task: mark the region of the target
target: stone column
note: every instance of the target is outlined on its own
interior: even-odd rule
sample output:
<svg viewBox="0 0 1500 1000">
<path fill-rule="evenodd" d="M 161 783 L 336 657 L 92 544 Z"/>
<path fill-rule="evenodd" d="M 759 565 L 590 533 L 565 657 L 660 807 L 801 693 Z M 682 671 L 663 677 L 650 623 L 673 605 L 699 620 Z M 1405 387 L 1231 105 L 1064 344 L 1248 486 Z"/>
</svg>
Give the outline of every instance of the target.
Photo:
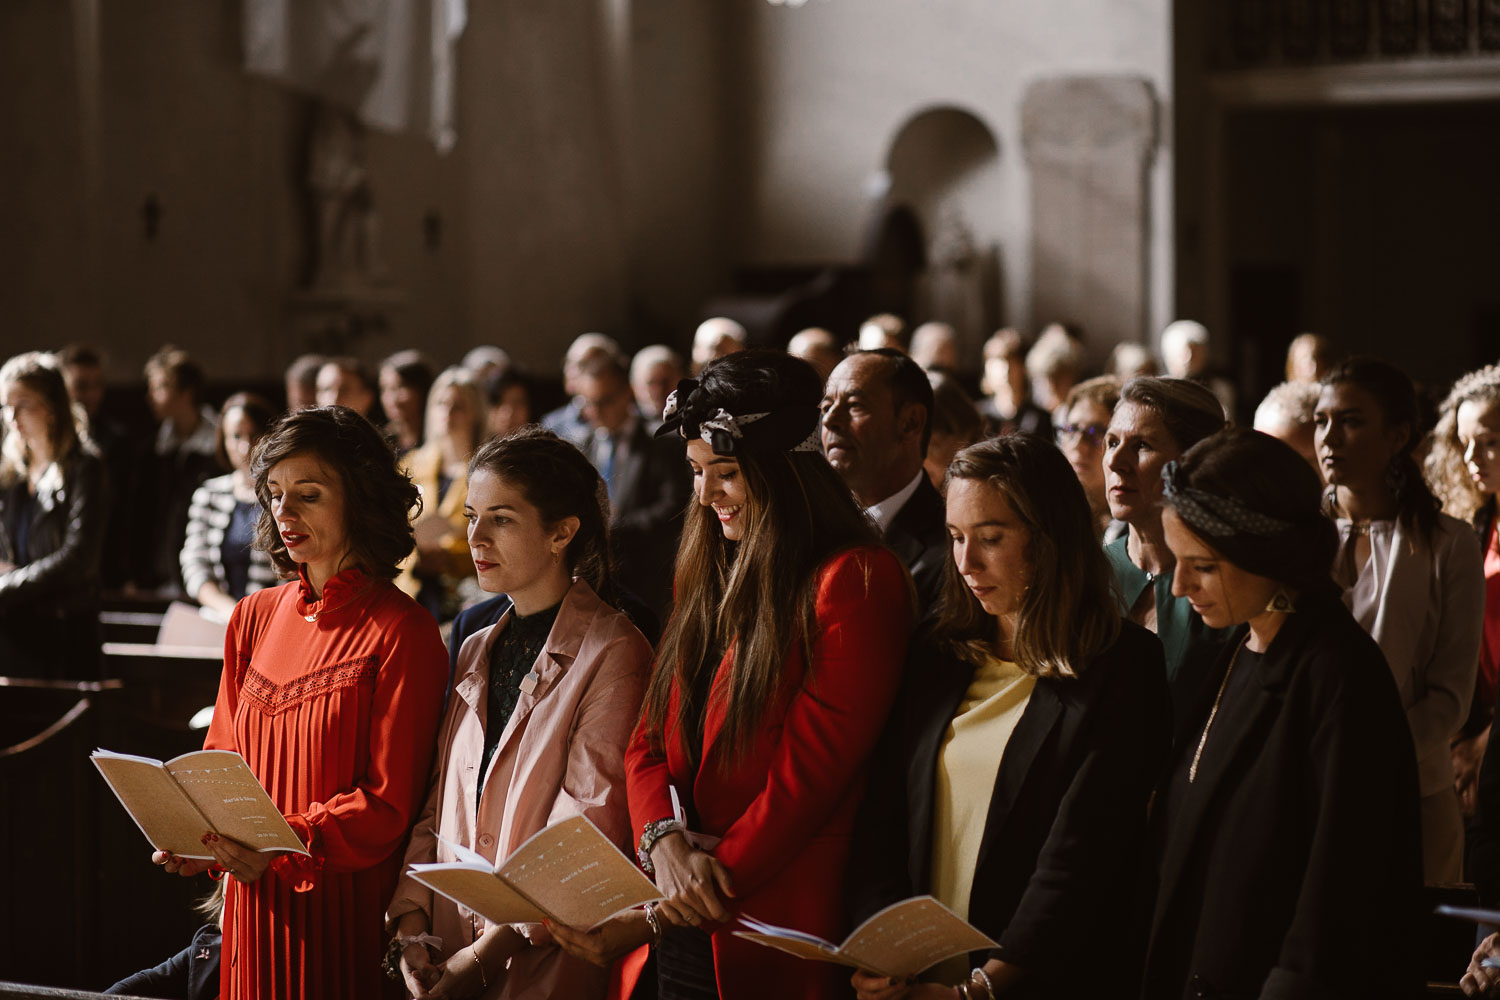
<svg viewBox="0 0 1500 1000">
<path fill-rule="evenodd" d="M 1085 329 L 1088 347 L 1096 364 L 1120 340 L 1147 341 L 1150 223 L 1147 177 L 1157 141 L 1157 102 L 1150 83 L 1144 78 L 1121 76 L 1047 78 L 1028 87 L 1022 106 L 1022 141 L 1031 181 L 1032 275 L 1032 314 L 1038 325 L 1053 321 L 1079 322 Z"/>
</svg>

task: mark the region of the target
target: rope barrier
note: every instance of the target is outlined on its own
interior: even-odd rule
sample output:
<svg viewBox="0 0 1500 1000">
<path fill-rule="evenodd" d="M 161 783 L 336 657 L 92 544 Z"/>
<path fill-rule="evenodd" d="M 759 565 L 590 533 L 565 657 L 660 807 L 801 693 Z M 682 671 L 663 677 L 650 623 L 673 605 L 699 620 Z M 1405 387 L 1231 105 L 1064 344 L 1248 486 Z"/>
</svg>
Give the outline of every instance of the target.
<svg viewBox="0 0 1500 1000">
<path fill-rule="evenodd" d="M 29 739 L 0 750 L 0 759 L 18 755 L 36 748 L 61 733 L 83 716 L 91 706 L 89 697 L 83 697 L 67 712 L 46 729 Z"/>
<path fill-rule="evenodd" d="M 32 689 L 65 691 L 83 694 L 122 689 L 125 683 L 122 679 L 114 678 L 98 681 L 56 680 L 39 678 L 0 676 L 0 687 L 8 687 Z"/>
</svg>

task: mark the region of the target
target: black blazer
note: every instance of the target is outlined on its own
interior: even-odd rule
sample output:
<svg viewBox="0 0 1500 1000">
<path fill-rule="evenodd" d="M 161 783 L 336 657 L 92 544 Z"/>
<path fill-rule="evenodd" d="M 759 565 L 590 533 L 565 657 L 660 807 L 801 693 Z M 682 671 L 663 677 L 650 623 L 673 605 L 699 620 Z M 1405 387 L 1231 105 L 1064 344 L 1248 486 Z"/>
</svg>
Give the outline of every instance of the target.
<svg viewBox="0 0 1500 1000">
<path fill-rule="evenodd" d="M 1412 739 L 1394 680 L 1379 648 L 1332 591 L 1303 596 L 1265 654 L 1258 679 L 1244 691 L 1226 730 L 1214 729 L 1196 781 L 1172 817 L 1152 816 L 1161 856 L 1142 996 L 1154 1000 L 1176 997 L 1394 998 L 1420 995 L 1420 898 L 1422 883 L 1417 771 Z M 1241 627 L 1216 663 L 1175 754 L 1178 766 L 1194 752 L 1231 656 L 1247 629 Z M 1377 956 L 1374 966 L 1350 956 Z"/>
<path fill-rule="evenodd" d="M 897 513 L 885 534 L 885 542 L 903 561 L 912 575 L 918 598 L 918 620 L 928 617 L 936 607 L 941 595 L 946 563 L 950 557 L 949 540 L 946 529 L 946 512 L 943 498 L 923 474 L 917 489 Z"/>
<path fill-rule="evenodd" d="M 26 537 L 29 562 L 0 575 L 0 613 L 19 621 L 29 616 L 55 617 L 64 613 L 97 614 L 101 556 L 108 501 L 104 464 L 97 456 L 78 447 L 67 459 L 52 468 L 39 484 Z M 17 555 L 11 544 L 18 531 L 19 512 L 29 490 L 24 477 L 0 491 L 0 561 L 15 563 Z"/>
<path fill-rule="evenodd" d="M 105 993 L 112 995 L 143 996 L 181 1000 L 211 1000 L 219 996 L 220 957 L 222 936 L 218 925 L 204 925 L 197 930 L 190 946 L 157 966 L 134 974 L 110 987 Z"/>
<path fill-rule="evenodd" d="M 1018 996 L 1092 997 L 1131 993 L 1122 929 L 1144 851 L 1148 797 L 1169 750 L 1169 702 L 1161 644 L 1145 629 L 1124 621 L 1117 641 L 1070 679 L 1039 678 L 1021 718 L 1003 752 L 975 870 L 968 921 L 1001 945 L 990 954 L 1029 971 Z M 856 834 L 849 875 L 850 899 L 856 922 L 895 900 L 930 892 L 934 780 L 938 756 L 948 725 L 972 679 L 973 668 L 922 640 L 908 659 L 907 686 L 885 733 Z"/>
</svg>

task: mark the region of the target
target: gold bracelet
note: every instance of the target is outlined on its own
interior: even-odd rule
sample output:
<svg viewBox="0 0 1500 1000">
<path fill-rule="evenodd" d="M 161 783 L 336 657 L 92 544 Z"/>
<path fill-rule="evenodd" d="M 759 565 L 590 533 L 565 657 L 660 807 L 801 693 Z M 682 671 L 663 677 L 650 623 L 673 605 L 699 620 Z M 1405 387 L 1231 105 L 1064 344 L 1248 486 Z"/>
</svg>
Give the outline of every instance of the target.
<svg viewBox="0 0 1500 1000">
<path fill-rule="evenodd" d="M 483 965 L 477 953 L 477 948 L 471 944 L 471 954 L 476 964 L 481 980 L 483 990 L 487 990 L 488 984 Z"/>
<path fill-rule="evenodd" d="M 975 994 L 976 990 L 983 989 L 985 996 L 990 1000 L 997 1000 L 992 981 L 982 967 L 976 967 L 971 971 L 969 996 L 979 999 Z"/>
<path fill-rule="evenodd" d="M 645 915 L 652 937 L 652 946 L 660 946 L 663 936 L 663 929 L 658 916 L 655 911 L 656 903 L 648 903 L 645 907 Z"/>
</svg>

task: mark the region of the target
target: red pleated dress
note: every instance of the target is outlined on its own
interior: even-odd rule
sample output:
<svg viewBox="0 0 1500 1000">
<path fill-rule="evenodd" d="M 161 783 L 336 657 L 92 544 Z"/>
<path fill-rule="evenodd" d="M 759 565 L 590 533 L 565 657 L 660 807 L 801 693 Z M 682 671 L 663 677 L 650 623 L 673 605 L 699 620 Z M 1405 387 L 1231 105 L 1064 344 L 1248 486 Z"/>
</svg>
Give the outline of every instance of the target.
<svg viewBox="0 0 1500 1000">
<path fill-rule="evenodd" d="M 235 607 L 226 638 L 225 670 L 205 748 L 238 750 L 311 851 L 312 859 L 283 854 L 256 884 L 245 885 L 227 877 L 220 994 L 226 1000 L 317 1000 L 341 997 L 379 997 L 393 987 L 380 970 L 386 942 L 382 914 L 398 877 L 406 837 L 423 797 L 447 679 L 447 654 L 432 616 L 387 581 L 347 569 L 325 583 L 321 600 L 312 602 L 306 579 L 250 594 Z"/>
</svg>

